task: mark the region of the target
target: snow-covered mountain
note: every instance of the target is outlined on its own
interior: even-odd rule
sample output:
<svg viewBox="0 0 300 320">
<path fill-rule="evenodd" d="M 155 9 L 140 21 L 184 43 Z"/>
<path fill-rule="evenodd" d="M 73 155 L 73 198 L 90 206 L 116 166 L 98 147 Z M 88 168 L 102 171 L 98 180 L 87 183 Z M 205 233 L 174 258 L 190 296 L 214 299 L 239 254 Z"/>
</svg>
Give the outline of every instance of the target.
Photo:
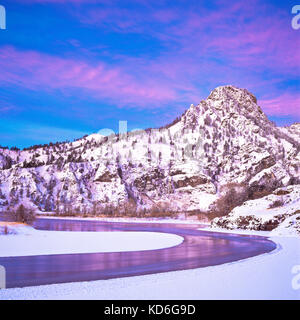
<svg viewBox="0 0 300 320">
<path fill-rule="evenodd" d="M 300 184 L 300 124 L 295 124 L 288 128 L 277 128 L 266 116 L 258 105 L 255 96 L 246 90 L 230 86 L 222 86 L 213 90 L 207 99 L 202 101 L 197 106 L 192 105 L 183 115 L 168 126 L 106 137 L 96 134 L 91 135 L 70 143 L 59 143 L 33 147 L 22 151 L 16 150 L 0 149 L 0 206 L 2 210 L 24 203 L 38 208 L 43 211 L 97 212 L 114 206 L 124 210 L 135 208 L 141 211 L 153 208 L 178 211 L 208 210 L 220 195 L 221 187 L 229 183 L 239 183 L 247 186 L 250 198 L 261 192 L 270 192 L 280 187 Z"/>
</svg>

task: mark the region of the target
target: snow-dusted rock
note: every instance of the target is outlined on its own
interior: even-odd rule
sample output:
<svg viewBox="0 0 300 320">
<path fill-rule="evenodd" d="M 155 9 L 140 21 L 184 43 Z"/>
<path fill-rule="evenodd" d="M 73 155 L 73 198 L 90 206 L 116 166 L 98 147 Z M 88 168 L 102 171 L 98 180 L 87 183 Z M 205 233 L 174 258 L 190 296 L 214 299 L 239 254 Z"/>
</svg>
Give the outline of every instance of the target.
<svg viewBox="0 0 300 320">
<path fill-rule="evenodd" d="M 211 224 L 214 227 L 220 227 L 228 229 L 238 229 L 261 230 L 269 231 L 274 229 L 274 235 L 285 234 L 300 234 L 300 185 L 295 185 L 276 189 L 272 194 L 259 199 L 246 201 L 243 205 L 235 208 L 227 216 L 215 218 Z"/>
</svg>

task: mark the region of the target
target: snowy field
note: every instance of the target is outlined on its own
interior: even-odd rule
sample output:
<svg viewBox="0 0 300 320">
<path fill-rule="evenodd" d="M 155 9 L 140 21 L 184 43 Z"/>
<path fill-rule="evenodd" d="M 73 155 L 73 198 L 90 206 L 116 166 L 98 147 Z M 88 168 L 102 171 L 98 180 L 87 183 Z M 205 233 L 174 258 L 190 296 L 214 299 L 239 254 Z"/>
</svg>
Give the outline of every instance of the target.
<svg viewBox="0 0 300 320">
<path fill-rule="evenodd" d="M 115 252 L 130 251 L 151 250 L 165 248 L 175 246 L 179 244 L 183 241 L 182 237 L 172 234 L 152 232 L 85 232 L 51 231 L 44 231 L 36 230 L 31 227 L 22 225 L 19 226 L 13 225 L 8 227 L 9 235 L 0 235 L 0 257 L 26 256 L 39 255 L 62 254 L 80 253 Z"/>
<path fill-rule="evenodd" d="M 270 253 L 232 263 L 209 267 L 190 270 L 164 273 L 149 275 L 107 280 L 49 285 L 34 287 L 7 289 L 0 291 L 0 299 L 119 299 L 123 300 L 138 299 L 148 300 L 155 299 L 280 299 L 300 299 L 300 283 L 298 267 L 300 263 L 300 237 L 284 237 L 274 236 L 269 239 L 277 243 L 277 249 Z M 269 235 L 268 233 L 252 232 L 251 234 Z M 243 235 L 249 232 L 243 231 Z M 214 233 L 218 230 L 214 228 Z"/>
</svg>

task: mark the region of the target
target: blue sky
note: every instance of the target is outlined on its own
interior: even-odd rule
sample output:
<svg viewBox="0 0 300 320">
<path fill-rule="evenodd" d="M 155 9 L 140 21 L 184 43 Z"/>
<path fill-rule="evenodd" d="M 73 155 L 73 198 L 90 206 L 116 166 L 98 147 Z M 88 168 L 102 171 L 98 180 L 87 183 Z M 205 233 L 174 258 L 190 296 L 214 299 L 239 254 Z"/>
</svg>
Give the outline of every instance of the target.
<svg viewBox="0 0 300 320">
<path fill-rule="evenodd" d="M 294 30 L 291 26 L 293 1 L 230 1 L 192 1 L 166 0 L 157 2 L 144 0 L 126 1 L 90 0 L 1 0 L 0 4 L 5 5 L 7 16 L 7 30 L 0 30 L 0 145 L 24 147 L 35 144 L 69 140 L 106 128 L 118 131 L 118 120 L 128 120 L 128 129 L 155 127 L 169 123 L 193 103 L 197 103 L 208 96 L 211 90 L 220 85 L 230 84 L 248 89 L 257 96 L 259 104 L 267 115 L 279 125 L 286 125 L 300 121 L 300 96 L 299 85 L 300 63 L 300 30 Z"/>
</svg>

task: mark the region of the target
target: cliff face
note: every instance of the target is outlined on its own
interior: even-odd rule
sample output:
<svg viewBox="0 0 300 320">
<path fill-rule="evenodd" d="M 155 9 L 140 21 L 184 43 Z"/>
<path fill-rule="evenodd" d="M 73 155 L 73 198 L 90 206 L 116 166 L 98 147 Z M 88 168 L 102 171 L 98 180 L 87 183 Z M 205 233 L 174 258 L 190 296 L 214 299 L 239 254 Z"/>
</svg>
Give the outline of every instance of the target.
<svg viewBox="0 0 300 320">
<path fill-rule="evenodd" d="M 279 128 L 269 121 L 258 105 L 255 97 L 246 90 L 224 85 L 213 90 L 207 99 L 188 109 L 180 119 L 168 127 L 106 137 L 96 134 L 91 135 L 70 143 L 53 144 L 21 151 L 13 151 L 0 148 L 0 208 L 4 210 L 20 203 L 35 206 L 44 211 L 65 210 L 73 210 L 77 212 L 90 211 L 112 205 L 117 206 L 127 203 L 134 203 L 139 210 L 161 205 L 177 211 L 206 210 L 218 197 L 220 187 L 230 182 L 245 183 L 251 192 L 262 191 L 266 189 L 273 190 L 277 188 L 300 183 L 300 142 L 299 125 L 295 124 L 289 128 Z"/>
</svg>

